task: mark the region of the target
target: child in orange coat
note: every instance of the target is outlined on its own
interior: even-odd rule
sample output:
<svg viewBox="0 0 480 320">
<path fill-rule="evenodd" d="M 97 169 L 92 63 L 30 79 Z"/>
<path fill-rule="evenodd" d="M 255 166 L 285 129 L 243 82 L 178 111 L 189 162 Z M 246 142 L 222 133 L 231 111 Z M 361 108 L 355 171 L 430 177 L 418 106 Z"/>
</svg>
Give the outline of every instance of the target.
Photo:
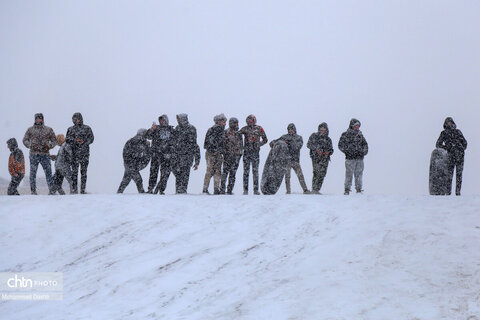
<svg viewBox="0 0 480 320">
<path fill-rule="evenodd" d="M 23 152 L 18 148 L 18 144 L 15 138 L 11 138 L 6 142 L 8 147 L 11 152 L 9 159 L 8 166 L 11 177 L 11 181 L 8 188 L 7 195 L 19 195 L 17 188 L 25 175 L 25 162 Z"/>
</svg>

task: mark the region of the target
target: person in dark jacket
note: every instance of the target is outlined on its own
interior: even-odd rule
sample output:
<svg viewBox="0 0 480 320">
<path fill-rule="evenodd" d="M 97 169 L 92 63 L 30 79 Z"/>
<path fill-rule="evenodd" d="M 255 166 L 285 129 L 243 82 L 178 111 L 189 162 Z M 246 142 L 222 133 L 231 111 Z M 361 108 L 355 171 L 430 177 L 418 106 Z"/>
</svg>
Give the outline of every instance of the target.
<svg viewBox="0 0 480 320">
<path fill-rule="evenodd" d="M 362 193 L 362 182 L 364 166 L 364 156 L 366 156 L 368 152 L 368 145 L 366 140 L 362 133 L 359 129 L 362 123 L 356 119 L 351 119 L 348 130 L 342 134 L 338 144 L 339 150 L 343 152 L 346 158 L 345 163 L 346 168 L 345 181 L 345 195 L 349 194 L 351 190 L 353 175 L 355 178 L 355 187 L 357 193 Z"/>
<path fill-rule="evenodd" d="M 227 177 L 228 179 L 228 185 L 226 193 L 232 196 L 236 178 L 236 174 L 243 151 L 243 141 L 242 136 L 239 132 L 239 123 L 237 118 L 229 118 L 229 128 L 225 132 L 225 149 L 223 167 L 222 177 L 221 184 L 221 192 L 224 193 L 225 192 Z"/>
<path fill-rule="evenodd" d="M 224 114 L 214 116 L 214 126 L 208 129 L 204 142 L 204 148 L 206 152 L 205 156 L 207 164 L 207 167 L 204 180 L 203 191 L 204 194 L 209 194 L 208 188 L 211 178 L 214 177 L 214 194 L 221 194 L 221 187 L 220 189 L 223 158 L 225 151 L 225 135 L 224 131 L 227 119 Z"/>
<path fill-rule="evenodd" d="M 448 195 L 451 194 L 453 175 L 454 170 L 456 169 L 456 187 L 455 192 L 458 197 L 461 193 L 462 179 L 465 151 L 467 147 L 467 141 L 460 130 L 456 128 L 456 124 L 451 117 L 447 117 L 444 122 L 444 129 L 437 140 L 436 147 L 444 149 L 447 151 L 448 159 Z"/>
<path fill-rule="evenodd" d="M 119 187 L 117 193 L 123 193 L 131 180 L 135 182 L 139 193 L 144 193 L 143 182 L 140 172 L 142 170 L 147 166 L 151 158 L 151 151 L 150 144 L 147 140 L 146 136 L 147 130 L 145 129 L 139 129 L 136 136 L 127 141 L 123 149 L 123 156 L 125 171 L 123 178 Z"/>
<path fill-rule="evenodd" d="M 272 141 L 270 144 L 271 148 L 275 142 L 280 140 L 287 142 L 290 158 L 286 172 L 285 177 L 286 193 L 289 194 L 291 193 L 291 186 L 290 182 L 291 174 L 292 167 L 295 173 L 296 173 L 304 193 L 309 194 L 310 192 L 307 187 L 303 173 L 300 163 L 300 151 L 303 145 L 303 138 L 299 135 L 297 133 L 295 124 L 291 123 L 287 126 L 287 134 L 283 135 L 278 139 Z"/>
<path fill-rule="evenodd" d="M 248 195 L 248 190 L 250 166 L 251 163 L 254 188 L 253 189 L 255 195 L 259 195 L 259 167 L 260 157 L 259 152 L 261 146 L 265 145 L 268 141 L 266 134 L 263 128 L 256 124 L 256 117 L 253 115 L 249 115 L 246 119 L 247 126 L 245 126 L 238 132 L 244 136 L 244 145 L 243 162 L 244 166 L 243 183 L 244 195 Z"/>
<path fill-rule="evenodd" d="M 8 187 L 7 194 L 10 195 L 20 195 L 17 189 L 23 179 L 25 175 L 25 163 L 24 156 L 22 150 L 18 146 L 17 140 L 14 138 L 12 138 L 7 141 L 7 146 L 11 153 L 9 157 L 8 166 L 9 172 L 11 176 L 11 181 Z"/>
<path fill-rule="evenodd" d="M 66 140 L 67 144 L 71 145 L 73 153 L 72 178 L 72 185 L 73 193 L 78 193 L 78 171 L 80 167 L 81 179 L 80 193 L 84 194 L 86 193 L 87 171 L 89 163 L 90 150 L 90 146 L 94 141 L 94 136 L 91 128 L 83 123 L 83 118 L 81 113 L 77 112 L 71 117 L 74 125 L 67 129 Z"/>
<path fill-rule="evenodd" d="M 32 195 L 36 195 L 36 174 L 38 169 L 38 165 L 41 164 L 44 170 L 49 190 L 49 194 L 53 194 L 53 185 L 52 172 L 49 154 L 49 150 L 55 147 L 57 143 L 55 134 L 52 128 L 44 125 L 44 115 L 38 112 L 35 116 L 35 124 L 27 130 L 23 139 L 24 146 L 30 149 L 30 186 Z"/>
<path fill-rule="evenodd" d="M 190 171 L 193 162 L 193 169 L 197 171 L 200 160 L 200 149 L 197 143 L 197 132 L 195 127 L 189 123 L 187 114 L 178 114 L 177 119 L 178 124 L 175 130 L 175 153 L 173 161 L 173 170 L 176 180 L 176 194 L 182 194 L 187 193 Z"/>
<path fill-rule="evenodd" d="M 73 155 L 72 146 L 66 143 L 65 142 L 65 136 L 62 134 L 57 134 L 57 142 L 60 148 L 56 156 L 51 154 L 51 160 L 55 161 L 55 173 L 53 177 L 54 183 L 53 193 L 57 192 L 62 195 L 65 195 L 65 192 L 62 187 L 63 181 L 65 177 L 70 187 L 70 194 L 74 194 L 72 176 L 73 174 L 72 169 L 73 159 Z"/>
<path fill-rule="evenodd" d="M 320 194 L 320 190 L 323 184 L 324 179 L 326 175 L 331 155 L 335 152 L 334 151 L 332 141 L 329 136 L 329 131 L 327 123 L 323 122 L 318 127 L 318 132 L 312 133 L 308 140 L 307 147 L 310 151 L 310 156 L 312 160 L 313 173 L 312 184 L 312 193 L 316 194 Z"/>
<path fill-rule="evenodd" d="M 162 196 L 166 188 L 168 179 L 172 170 L 172 160 L 174 151 L 175 137 L 175 131 L 174 127 L 169 125 L 169 121 L 168 116 L 165 114 L 158 117 L 159 125 L 153 124 L 151 128 L 147 132 L 147 138 L 152 140 L 152 157 L 150 167 L 150 174 L 148 191 L 146 192 L 156 194 L 158 191 Z M 157 185 L 157 180 L 159 168 L 161 175 Z"/>
</svg>

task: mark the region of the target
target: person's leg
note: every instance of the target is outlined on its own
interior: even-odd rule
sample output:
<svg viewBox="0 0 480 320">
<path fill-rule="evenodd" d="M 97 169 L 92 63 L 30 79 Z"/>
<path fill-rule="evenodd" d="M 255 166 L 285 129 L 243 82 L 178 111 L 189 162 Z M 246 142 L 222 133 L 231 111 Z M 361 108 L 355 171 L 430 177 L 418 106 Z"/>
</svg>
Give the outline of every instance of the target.
<svg viewBox="0 0 480 320">
<path fill-rule="evenodd" d="M 243 159 L 243 165 L 244 169 L 243 176 L 243 187 L 244 193 L 248 193 L 249 178 L 250 164 L 252 162 L 251 159 L 251 155 L 247 153 L 245 153 Z"/>
<path fill-rule="evenodd" d="M 218 153 L 215 157 L 215 162 L 213 168 L 214 188 L 214 194 L 220 194 L 221 192 L 220 186 L 221 182 L 221 177 L 223 158 L 222 154 Z"/>
<path fill-rule="evenodd" d="M 40 162 L 41 165 L 45 173 L 46 178 L 49 190 L 49 193 L 52 193 L 52 189 L 54 188 L 53 184 L 52 172 L 51 165 L 51 161 L 49 155 L 41 155 Z"/>
<path fill-rule="evenodd" d="M 125 170 L 123 178 L 117 191 L 117 193 L 123 193 L 132 178 L 131 173 L 129 169 L 125 168 Z"/>
<path fill-rule="evenodd" d="M 80 165 L 80 161 L 78 158 L 74 157 L 73 159 L 72 168 L 72 188 L 73 192 L 71 193 L 78 193 L 78 173 Z"/>
<path fill-rule="evenodd" d="M 8 187 L 7 194 L 10 195 L 19 195 L 18 191 L 17 189 L 24 176 L 23 174 L 18 174 L 18 176 L 13 176 L 11 177 L 11 181 Z"/>
<path fill-rule="evenodd" d="M 166 188 L 169 176 L 170 176 L 171 170 L 171 161 L 170 156 L 168 156 L 162 155 L 160 162 L 161 167 L 160 171 L 161 173 L 160 180 L 155 191 L 153 192 L 155 193 L 160 192 L 158 193 L 163 194 Z"/>
<path fill-rule="evenodd" d="M 141 193 L 145 193 L 143 186 L 143 180 L 141 175 L 140 172 L 135 170 L 136 171 L 132 171 L 131 175 L 137 187 L 138 192 Z"/>
<path fill-rule="evenodd" d="M 353 176 L 355 163 L 355 160 L 350 160 L 346 159 L 345 162 L 346 171 L 345 172 L 345 183 L 344 185 L 345 189 L 345 193 L 349 193 L 351 189 Z"/>
<path fill-rule="evenodd" d="M 286 193 L 289 194 L 291 193 L 291 174 L 292 162 L 289 162 L 287 166 L 287 168 L 285 174 L 285 179 Z"/>
<path fill-rule="evenodd" d="M 215 158 L 216 157 L 208 152 L 205 153 L 206 164 L 207 164 L 206 168 L 206 172 L 204 178 L 203 191 L 204 193 L 208 192 L 208 189 L 211 178 L 212 177 L 214 173 Z"/>
<path fill-rule="evenodd" d="M 320 188 L 321 188 L 320 169 L 320 164 L 318 160 L 312 158 L 313 177 L 312 178 L 312 192 L 316 193 L 319 192 Z"/>
<path fill-rule="evenodd" d="M 80 191 L 81 193 L 85 193 L 86 191 L 87 173 L 89 162 L 89 157 L 87 155 L 80 163 L 81 167 L 80 171 L 81 173 L 81 186 Z"/>
<path fill-rule="evenodd" d="M 299 180 L 299 182 L 304 192 L 307 192 L 308 190 L 300 163 L 298 162 L 293 162 L 292 165 L 292 167 L 296 174 Z"/>
<path fill-rule="evenodd" d="M 321 161 L 318 164 L 318 177 L 319 185 L 318 183 L 319 189 L 319 190 L 321 189 L 323 185 L 324 179 L 326 175 L 329 163 L 328 159 Z"/>
<path fill-rule="evenodd" d="M 355 166 L 354 170 L 355 182 L 356 192 L 359 193 L 363 191 L 362 186 L 363 188 L 363 179 L 364 161 L 362 160 L 355 160 Z"/>
<path fill-rule="evenodd" d="M 233 158 L 231 166 L 229 171 L 228 172 L 228 182 L 227 193 L 231 194 L 233 191 L 234 186 L 236 181 L 236 173 L 239 167 L 240 159 L 241 159 L 241 155 L 238 155 Z"/>
<path fill-rule="evenodd" d="M 150 170 L 149 183 L 147 192 L 153 192 L 154 189 L 157 184 L 158 173 L 160 164 L 160 156 L 157 152 L 151 157 Z"/>
<path fill-rule="evenodd" d="M 463 159 L 462 161 L 457 162 L 456 167 L 456 195 L 460 195 L 461 194 L 462 180 L 462 176 L 464 165 Z"/>
<path fill-rule="evenodd" d="M 254 194 L 259 194 L 259 164 L 260 160 L 259 153 L 255 153 L 252 160 L 252 172 L 254 188 Z"/>
<path fill-rule="evenodd" d="M 30 154 L 29 158 L 30 160 L 30 177 L 29 175 L 31 192 L 32 194 L 36 194 L 36 176 L 38 168 L 38 164 L 40 163 L 40 159 L 39 159 L 38 155 Z"/>
<path fill-rule="evenodd" d="M 227 179 L 229 175 L 232 168 L 233 163 L 234 159 L 231 155 L 225 155 L 223 165 L 223 170 L 221 176 L 221 187 L 220 187 L 223 192 L 225 192 L 226 188 Z"/>
<path fill-rule="evenodd" d="M 448 159 L 447 168 L 447 172 L 446 185 L 444 190 L 448 196 L 449 195 L 451 194 L 453 180 L 453 176 L 455 167 L 455 162 L 453 156 L 450 154 L 448 154 L 447 159 Z"/>
</svg>

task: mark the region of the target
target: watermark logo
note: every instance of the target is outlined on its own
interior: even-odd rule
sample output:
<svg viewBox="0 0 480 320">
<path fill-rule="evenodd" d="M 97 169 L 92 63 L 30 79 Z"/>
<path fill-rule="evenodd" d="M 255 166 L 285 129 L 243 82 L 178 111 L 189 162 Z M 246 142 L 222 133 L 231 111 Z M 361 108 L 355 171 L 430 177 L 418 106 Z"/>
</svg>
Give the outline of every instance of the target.
<svg viewBox="0 0 480 320">
<path fill-rule="evenodd" d="M 45 272 L 33 272 L 31 273 L 0 273 L 0 300 L 62 300 L 63 296 L 63 273 Z"/>
</svg>

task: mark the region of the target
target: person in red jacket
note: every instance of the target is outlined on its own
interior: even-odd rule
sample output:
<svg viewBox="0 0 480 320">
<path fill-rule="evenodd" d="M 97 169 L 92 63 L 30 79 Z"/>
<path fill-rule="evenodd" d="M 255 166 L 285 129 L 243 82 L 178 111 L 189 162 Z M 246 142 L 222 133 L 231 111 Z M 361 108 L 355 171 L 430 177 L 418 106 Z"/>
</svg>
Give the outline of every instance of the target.
<svg viewBox="0 0 480 320">
<path fill-rule="evenodd" d="M 12 138 L 7 141 L 7 145 L 11 153 L 9 158 L 8 165 L 9 172 L 11 176 L 11 181 L 8 188 L 7 195 L 19 195 L 17 188 L 23 179 L 25 175 L 25 162 L 23 153 L 21 149 L 19 149 L 18 144 L 15 138 Z"/>
</svg>

